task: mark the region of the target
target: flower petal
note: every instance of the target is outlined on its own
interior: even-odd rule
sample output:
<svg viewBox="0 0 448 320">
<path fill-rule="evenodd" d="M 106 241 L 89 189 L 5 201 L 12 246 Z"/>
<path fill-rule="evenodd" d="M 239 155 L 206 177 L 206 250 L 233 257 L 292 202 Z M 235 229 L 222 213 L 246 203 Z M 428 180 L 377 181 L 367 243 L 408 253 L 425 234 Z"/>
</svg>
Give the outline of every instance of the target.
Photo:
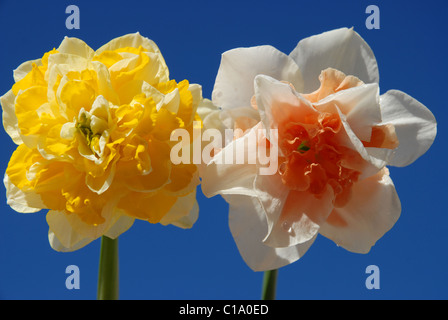
<svg viewBox="0 0 448 320">
<path fill-rule="evenodd" d="M 271 77 L 263 75 L 258 75 L 255 79 L 255 94 L 257 106 L 262 120 L 266 128 L 275 129 L 279 129 L 282 124 L 290 122 L 303 122 L 312 115 L 317 115 L 318 113 L 311 103 L 309 102 L 298 93 L 289 84 L 281 82 Z"/>
<path fill-rule="evenodd" d="M 298 44 L 294 50 L 290 53 L 290 57 L 298 64 L 304 81 L 304 92 L 309 93 L 319 88 L 319 82 L 318 77 L 322 70 L 331 67 L 343 72 L 347 75 L 354 75 L 366 83 L 379 82 L 379 76 L 377 63 L 374 55 L 368 44 L 353 29 L 341 28 L 303 39 Z"/>
<path fill-rule="evenodd" d="M 395 224 L 399 217 L 401 212 L 401 205 L 393 183 L 389 175 L 388 169 L 384 168 L 375 175 L 359 182 L 354 184 L 352 188 L 352 196 L 350 201 L 342 208 L 335 208 L 330 215 L 326 223 L 321 226 L 320 233 L 351 252 L 360 253 L 367 253 L 374 244 L 378 240 Z"/>
<path fill-rule="evenodd" d="M 265 271 L 279 268 L 289 264 L 297 260 L 302 257 L 315 240 L 315 237 L 301 244 L 284 248 L 273 248 L 263 243 L 268 228 L 265 213 L 258 198 L 238 195 L 225 195 L 224 198 L 230 204 L 229 215 L 229 226 L 234 239 L 241 255 L 244 260 L 251 269 L 255 271 Z"/>
<path fill-rule="evenodd" d="M 50 210 L 47 215 L 47 222 L 49 225 L 49 241 L 52 248 L 57 251 L 65 252 L 69 252 L 77 250 L 83 247 L 91 242 L 97 238 L 87 237 L 77 232 L 71 225 L 67 218 L 67 214 L 61 211 Z"/>
<path fill-rule="evenodd" d="M 391 165 L 401 167 L 409 165 L 426 152 L 432 144 L 435 138 L 437 131 L 437 124 L 434 115 L 424 105 L 405 93 L 397 90 L 390 90 L 381 96 L 380 99 L 382 118 L 382 124 L 391 124 L 395 127 L 395 131 L 399 141 L 399 146 L 393 152 L 387 153 L 387 159 L 384 159 Z"/>
<path fill-rule="evenodd" d="M 21 144 L 22 140 L 20 134 L 17 117 L 15 113 L 15 96 L 10 89 L 6 94 L 0 97 L 0 101 L 3 111 L 3 125 L 6 131 L 13 141 L 13 142 L 17 144 Z"/>
<path fill-rule="evenodd" d="M 58 52 L 76 55 L 83 57 L 83 58 L 91 60 L 93 57 L 95 53 L 93 49 L 88 46 L 85 42 L 77 38 L 71 37 L 67 37 L 66 35 L 58 48 Z"/>
<path fill-rule="evenodd" d="M 199 209 L 196 199 L 196 190 L 185 196 L 179 197 L 178 196 L 177 200 L 170 210 L 160 221 L 161 225 L 166 225 L 171 224 L 181 228 L 191 228 L 196 221 L 198 217 Z"/>
<path fill-rule="evenodd" d="M 119 37 L 115 38 L 99 48 L 96 52 L 97 55 L 104 51 L 114 50 L 128 47 L 135 48 L 139 48 L 141 45 L 145 49 L 150 52 L 160 53 L 159 49 L 155 42 L 145 37 L 141 36 L 139 32 L 136 32 Z"/>
<path fill-rule="evenodd" d="M 315 237 L 319 230 L 319 226 L 325 221 L 333 208 L 333 201 L 334 195 L 331 187 L 327 186 L 326 190 L 318 197 L 308 192 L 297 191 L 283 192 L 284 199 L 278 200 L 278 197 L 274 199 L 282 203 L 277 205 L 275 209 L 269 208 L 267 212 L 267 216 L 269 228 L 269 232 L 264 241 L 265 244 L 272 247 L 288 247 L 308 242 Z M 258 187 L 268 188 L 264 182 L 263 186 L 258 184 Z M 272 183 L 270 188 L 279 184 Z M 268 180 L 272 181 L 272 178 Z"/>
<path fill-rule="evenodd" d="M 201 119 L 203 123 L 204 129 L 216 129 L 223 133 L 225 128 L 224 125 L 220 119 L 221 110 L 214 105 L 211 100 L 207 99 L 203 99 L 199 104 L 197 109 L 197 113 Z"/>
<path fill-rule="evenodd" d="M 346 120 L 352 130 L 360 140 L 366 141 L 370 141 L 372 131 L 372 127 L 380 123 L 381 121 L 381 113 L 379 101 L 379 89 L 378 84 L 375 83 L 371 84 L 366 84 L 340 91 L 325 98 L 314 104 L 315 107 L 320 111 L 325 111 L 326 106 L 334 104 L 338 107 L 341 112 L 346 116 Z"/>
<path fill-rule="evenodd" d="M 27 61 L 23 63 L 14 70 L 13 74 L 14 80 L 16 83 L 23 79 L 33 68 L 33 64 L 35 64 L 38 66 L 42 66 L 42 60 L 41 58 L 33 60 Z"/>
<path fill-rule="evenodd" d="M 123 233 L 127 231 L 133 224 L 135 220 L 136 219 L 127 215 L 123 212 L 121 210 L 115 209 L 116 211 L 121 213 L 118 218 L 117 218 L 115 223 L 111 224 L 110 228 L 103 234 L 111 239 L 115 239 Z"/>
<path fill-rule="evenodd" d="M 142 220 L 146 220 L 152 223 L 159 223 L 164 216 L 168 213 L 176 202 L 178 197 L 169 195 L 168 195 L 160 191 L 158 192 L 131 192 L 121 198 L 118 207 L 128 215 Z"/>
<path fill-rule="evenodd" d="M 158 47 L 154 41 L 142 36 L 138 32 L 131 34 L 125 35 L 114 39 L 101 47 L 95 52 L 98 57 L 102 52 L 109 51 L 131 47 L 132 48 L 137 48 L 142 47 L 150 59 L 151 62 L 144 68 L 145 74 L 142 73 L 138 79 L 142 79 L 149 83 L 152 83 L 153 75 L 156 74 L 155 79 L 161 82 L 168 81 L 169 79 L 169 71 L 164 59 Z M 146 74 L 150 74 L 149 78 L 145 80 Z"/>
<path fill-rule="evenodd" d="M 236 164 L 235 157 L 237 156 L 248 160 L 249 147 L 249 134 L 247 134 L 231 142 L 212 158 L 208 165 L 203 168 L 202 177 L 202 191 L 208 198 L 220 194 L 239 194 L 254 195 L 253 184 L 258 170 L 256 164 L 242 163 L 244 164 Z M 260 127 L 257 124 L 250 132 Z"/>
<path fill-rule="evenodd" d="M 49 230 L 48 235 L 49 243 L 53 250 L 60 252 L 72 252 L 82 248 L 83 247 L 87 245 L 93 241 L 93 239 L 87 238 L 77 238 L 74 240 L 74 244 L 70 247 L 65 247 L 62 243 L 56 236 L 54 232 L 50 229 Z"/>
<path fill-rule="evenodd" d="M 229 109 L 237 107 L 251 107 L 250 103 L 251 99 L 254 94 L 254 80 L 256 75 L 261 74 L 268 75 L 277 79 L 291 82 L 299 91 L 302 87 L 302 78 L 298 67 L 291 58 L 271 46 L 259 46 L 248 48 L 237 48 L 223 53 L 214 88 L 212 95 L 212 99 L 214 104 L 224 109 Z"/>
<path fill-rule="evenodd" d="M 46 208 L 42 201 L 41 197 L 37 194 L 33 192 L 26 192 L 16 187 L 10 180 L 7 174 L 5 174 L 4 179 L 4 183 L 6 190 L 7 204 L 13 209 L 18 212 L 25 213 L 34 213 Z"/>
<path fill-rule="evenodd" d="M 383 159 L 372 157 L 364 146 L 362 142 L 351 128 L 345 116 L 335 104 L 331 103 L 324 107 L 326 110 L 339 115 L 343 130 L 340 130 L 337 135 L 339 147 L 340 146 L 346 147 L 354 152 L 353 154 L 347 157 L 344 161 L 344 166 L 355 170 L 361 172 L 360 180 L 375 174 L 387 164 Z"/>
</svg>

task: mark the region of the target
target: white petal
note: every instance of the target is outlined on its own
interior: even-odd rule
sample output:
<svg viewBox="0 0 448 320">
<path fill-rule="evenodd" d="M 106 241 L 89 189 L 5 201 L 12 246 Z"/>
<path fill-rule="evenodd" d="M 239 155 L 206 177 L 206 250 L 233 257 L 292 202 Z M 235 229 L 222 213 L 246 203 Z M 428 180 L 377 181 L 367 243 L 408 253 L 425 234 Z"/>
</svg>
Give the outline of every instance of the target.
<svg viewBox="0 0 448 320">
<path fill-rule="evenodd" d="M 258 75 L 255 79 L 255 94 L 258 110 L 265 127 L 272 129 L 277 129 L 279 125 L 287 122 L 304 120 L 308 115 L 317 114 L 316 109 L 311 104 L 289 85 L 271 77 L 263 75 Z"/>
<path fill-rule="evenodd" d="M 236 133 L 236 129 L 240 129 L 244 131 L 252 127 L 260 122 L 260 112 L 252 107 L 234 107 L 236 108 L 221 110 L 218 117 L 215 119 L 220 122 L 224 138 L 224 145 L 226 145 L 232 141 L 233 137 L 230 135 L 225 135 L 225 129 L 233 129 Z"/>
<path fill-rule="evenodd" d="M 329 102 L 325 107 L 328 112 L 334 113 L 338 113 L 340 118 L 341 122 L 343 128 L 337 133 L 338 145 L 347 147 L 358 153 L 364 161 L 359 161 L 356 159 L 351 159 L 355 161 L 346 162 L 350 160 L 348 159 L 341 164 L 345 167 L 361 172 L 359 179 L 363 179 L 375 174 L 386 165 L 386 162 L 382 159 L 370 156 L 369 152 L 364 146 L 362 142 L 351 128 L 345 116 L 335 104 Z"/>
<path fill-rule="evenodd" d="M 288 192 L 282 183 L 280 176 L 275 176 L 257 176 L 256 187 L 260 195 L 259 199 L 265 209 L 269 228 L 268 233 L 264 240 L 265 245 L 277 248 L 282 247 L 288 247 L 308 242 L 315 237 L 319 230 L 319 225 L 324 222 L 330 213 L 333 207 L 333 190 L 328 186 L 326 190 L 319 198 L 307 192 Z"/>
<path fill-rule="evenodd" d="M 60 73 L 62 72 L 64 75 L 70 71 L 76 71 L 81 72 L 84 70 L 89 68 L 90 61 L 81 56 L 76 55 L 72 54 L 62 53 L 53 53 L 48 58 L 48 69 L 51 72 L 52 67 L 57 67 Z"/>
<path fill-rule="evenodd" d="M 128 34 L 114 39 L 109 42 L 101 47 L 97 51 L 96 49 L 96 54 L 100 54 L 101 52 L 110 50 L 114 50 L 127 47 L 139 48 L 140 45 L 149 52 L 153 52 L 160 53 L 159 49 L 155 42 L 147 38 L 142 36 L 138 32 L 136 33 Z"/>
<path fill-rule="evenodd" d="M 83 41 L 77 38 L 71 37 L 67 37 L 66 35 L 58 48 L 58 52 L 63 53 L 71 54 L 80 56 L 86 59 L 91 60 L 93 57 L 95 52 Z"/>
<path fill-rule="evenodd" d="M 67 122 L 62 125 L 60 133 L 61 138 L 64 139 L 70 140 L 74 139 L 76 131 L 76 126 L 75 121 L 71 122 Z"/>
<path fill-rule="evenodd" d="M 18 125 L 18 121 L 15 112 L 15 96 L 11 89 L 6 94 L 0 97 L 0 101 L 3 111 L 3 125 L 6 131 L 13 141 L 14 143 L 18 144 L 18 145 L 22 143 L 20 132 Z"/>
<path fill-rule="evenodd" d="M 302 90 L 302 80 L 299 68 L 290 57 L 270 46 L 260 46 L 248 48 L 238 48 L 223 53 L 214 88 L 212 95 L 212 99 L 214 104 L 224 109 L 229 109 L 237 107 L 251 107 L 250 103 L 251 99 L 254 94 L 254 80 L 256 75 L 261 74 L 268 75 L 277 79 L 291 82 L 298 90 Z"/>
<path fill-rule="evenodd" d="M 67 218 L 68 216 L 67 214 L 61 211 L 50 210 L 48 213 L 46 218 L 49 225 L 49 238 L 50 244 L 54 250 L 58 251 L 67 252 L 75 251 L 91 242 L 97 238 L 92 237 L 88 237 L 77 232 L 71 225 L 71 224 Z"/>
<path fill-rule="evenodd" d="M 215 155 L 205 168 L 201 169 L 202 179 L 201 187 L 203 192 L 208 198 L 219 194 L 239 194 L 254 195 L 253 182 L 258 171 L 256 163 L 251 164 L 248 160 L 250 151 L 249 144 L 249 138 L 254 131 L 256 132 L 260 126 L 258 125 L 253 128 L 245 135 L 240 138 L 233 141 Z M 242 164 L 237 164 L 236 157 L 241 157 L 241 159 L 248 159 Z"/>
<path fill-rule="evenodd" d="M 118 213 L 119 218 L 110 227 L 105 233 L 104 235 L 112 239 L 115 239 L 123 233 L 127 231 L 133 224 L 135 220 L 135 218 L 129 216 L 117 209 L 116 208 L 116 212 Z"/>
<path fill-rule="evenodd" d="M 432 144 L 435 138 L 437 131 L 437 124 L 434 115 L 424 105 L 405 93 L 397 90 L 390 90 L 380 97 L 382 120 L 382 124 L 393 124 L 399 141 L 399 146 L 393 152 L 388 154 L 387 162 L 391 165 L 401 167 L 409 165 L 426 152 Z"/>
<path fill-rule="evenodd" d="M 47 221 L 51 230 L 55 233 L 57 237 L 65 247 L 70 248 L 74 245 L 74 241 L 80 238 L 88 238 L 93 240 L 98 238 L 105 234 L 116 222 L 119 218 L 123 215 L 121 211 L 115 209 L 116 204 L 119 200 L 118 197 L 107 203 L 103 208 L 101 215 L 105 220 L 104 223 L 96 225 L 91 225 L 84 222 L 79 218 L 77 214 L 51 211 L 47 215 Z M 73 233 L 66 236 L 70 238 L 65 239 L 65 233 L 69 231 Z"/>
<path fill-rule="evenodd" d="M 197 108 L 200 103 L 202 100 L 202 86 L 198 84 L 190 84 L 188 90 L 191 92 L 193 100 L 193 106 Z"/>
<path fill-rule="evenodd" d="M 191 228 L 196 221 L 198 217 L 199 209 L 196 199 L 196 190 L 187 195 L 182 197 L 178 197 L 177 201 L 175 203 L 168 213 L 162 218 L 160 222 L 162 225 L 166 225 L 171 224 L 181 228 Z"/>
<path fill-rule="evenodd" d="M 180 96 L 178 88 L 175 88 L 174 90 L 170 92 L 165 95 L 163 103 L 161 107 L 165 108 L 169 111 L 175 114 L 178 112 L 180 103 Z M 158 107 L 157 111 L 161 110 Z"/>
<path fill-rule="evenodd" d="M 320 111 L 325 111 L 325 106 L 335 104 L 346 117 L 347 122 L 352 130 L 360 140 L 370 142 L 372 127 L 380 123 L 381 121 L 381 113 L 379 99 L 379 89 L 378 84 L 374 83 L 372 84 L 366 84 L 345 90 L 340 91 L 325 98 L 314 104 L 315 107 Z"/>
<path fill-rule="evenodd" d="M 401 205 L 393 183 L 389 175 L 387 168 L 383 168 L 378 174 L 354 184 L 352 188 L 352 198 L 345 207 L 334 209 L 327 222 L 321 226 L 320 233 L 351 252 L 362 253 L 367 253 L 376 242 L 395 224 L 399 217 L 401 212 Z"/>
<path fill-rule="evenodd" d="M 219 121 L 221 110 L 214 105 L 211 100 L 207 99 L 203 99 L 199 104 L 196 111 L 203 123 L 205 129 L 216 129 L 223 133 L 225 128 L 220 120 Z"/>
<path fill-rule="evenodd" d="M 258 175 L 255 179 L 254 186 L 256 193 L 258 199 L 264 211 L 266 216 L 266 220 L 268 228 L 265 240 L 271 232 L 273 227 L 278 220 L 289 194 L 289 189 L 282 182 L 281 176 L 278 173 L 271 176 L 266 176 Z"/>
<path fill-rule="evenodd" d="M 33 192 L 25 192 L 16 187 L 10 180 L 7 174 L 5 174 L 4 179 L 4 184 L 6 188 L 6 192 L 7 204 L 13 209 L 18 212 L 25 213 L 34 213 L 46 208 L 42 201 L 41 197 L 37 194 Z"/>
<path fill-rule="evenodd" d="M 18 82 L 26 76 L 32 69 L 32 65 L 35 64 L 38 66 L 42 66 L 42 62 L 41 59 L 37 59 L 33 60 L 27 61 L 23 63 L 18 67 L 14 70 L 13 75 L 15 83 L 16 82 Z"/>
<path fill-rule="evenodd" d="M 50 229 L 49 228 L 48 237 L 50 245 L 55 251 L 62 252 L 72 252 L 77 250 L 80 249 L 93 241 L 93 239 L 87 238 L 80 238 L 70 247 L 65 247 L 62 243 L 56 236 L 54 232 Z"/>
<path fill-rule="evenodd" d="M 244 260 L 251 269 L 255 271 L 265 271 L 279 268 L 289 264 L 297 260 L 302 257 L 315 240 L 315 237 L 304 243 L 299 245 L 283 248 L 275 248 L 268 246 L 263 243 L 268 228 L 264 211 L 257 197 L 234 195 L 223 196 L 230 205 L 229 216 L 229 224 L 231 232 L 241 255 Z"/>
<path fill-rule="evenodd" d="M 318 77 L 321 71 L 329 67 L 334 68 L 343 72 L 347 75 L 354 75 L 366 83 L 379 82 L 379 76 L 377 63 L 374 55 L 368 44 L 353 29 L 341 28 L 307 38 L 300 41 L 295 49 L 289 54 L 299 66 L 304 82 L 304 92 L 309 93 L 319 88 L 319 81 Z"/>
<path fill-rule="evenodd" d="M 193 207 L 190 211 L 189 214 L 172 223 L 172 225 L 185 229 L 191 228 L 197 220 L 198 218 L 199 211 L 199 207 L 197 202 L 196 200 Z"/>
</svg>

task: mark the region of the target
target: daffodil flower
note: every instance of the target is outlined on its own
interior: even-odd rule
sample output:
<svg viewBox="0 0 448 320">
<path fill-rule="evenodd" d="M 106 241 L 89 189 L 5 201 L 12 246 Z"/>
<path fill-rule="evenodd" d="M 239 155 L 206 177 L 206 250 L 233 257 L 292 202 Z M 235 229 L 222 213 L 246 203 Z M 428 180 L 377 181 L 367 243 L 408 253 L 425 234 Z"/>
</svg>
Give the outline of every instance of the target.
<svg viewBox="0 0 448 320">
<path fill-rule="evenodd" d="M 95 51 L 80 39 L 66 37 L 58 48 L 45 53 L 41 59 L 25 62 L 14 71 L 15 85 L 1 98 L 4 128 L 17 145 L 6 170 L 4 181 L 7 191 L 7 202 L 15 211 L 27 213 L 48 209 L 49 239 L 52 248 L 59 251 L 74 251 L 104 235 L 114 239 L 131 227 L 135 219 L 187 228 L 193 225 L 198 215 L 198 207 L 195 195 L 199 182 L 197 166 L 193 164 L 173 165 L 170 160 L 171 132 L 178 128 L 193 131 L 193 123 L 201 123 L 196 111 L 202 100 L 201 87 L 186 80 L 179 82 L 169 79 L 168 69 L 160 50 L 152 40 L 135 33 L 116 38 Z"/>
<path fill-rule="evenodd" d="M 392 227 L 400 216 L 401 204 L 388 170 L 386 166 L 407 166 L 427 151 L 436 136 L 436 123 L 434 115 L 422 104 L 402 91 L 392 90 L 380 95 L 378 66 L 372 50 L 362 38 L 352 29 L 343 28 L 303 39 L 288 56 L 271 46 L 232 49 L 223 54 L 212 96 L 213 103 L 231 116 L 233 127 L 244 127 L 246 134 L 233 140 L 208 163 L 202 175 L 202 189 L 207 196 L 222 195 L 230 205 L 229 222 L 230 228 L 243 259 L 255 271 L 274 270 L 300 259 L 320 234 L 332 240 L 340 246 L 352 252 L 365 253 Z M 260 164 L 221 164 L 218 160 L 234 149 L 242 153 L 248 154 L 246 138 L 250 132 L 260 127 L 278 132 L 274 140 L 267 129 L 266 134 L 258 143 L 268 149 L 277 150 L 277 171 L 271 175 L 260 174 Z"/>
</svg>

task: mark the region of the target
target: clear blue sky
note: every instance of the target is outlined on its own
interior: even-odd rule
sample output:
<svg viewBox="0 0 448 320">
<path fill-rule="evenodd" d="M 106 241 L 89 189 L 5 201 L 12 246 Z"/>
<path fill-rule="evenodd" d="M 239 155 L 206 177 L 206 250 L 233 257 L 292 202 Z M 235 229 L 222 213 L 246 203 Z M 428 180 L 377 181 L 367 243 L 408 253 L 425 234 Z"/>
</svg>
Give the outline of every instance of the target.
<svg viewBox="0 0 448 320">
<path fill-rule="evenodd" d="M 448 299 L 448 212 L 445 202 L 447 198 L 447 132 L 445 128 L 448 112 L 446 97 L 448 66 L 447 60 L 448 4 L 442 0 L 410 1 L 371 1 L 227 0 L 222 2 L 206 0 L 176 1 L 62 1 L 22 1 L 0 0 L 0 95 L 6 93 L 13 84 L 12 71 L 22 62 L 41 57 L 43 53 L 59 45 L 65 35 L 81 38 L 95 49 L 113 38 L 138 31 L 158 44 L 170 69 L 171 78 L 202 84 L 204 97 L 210 98 L 222 52 L 237 47 L 269 44 L 286 53 L 290 52 L 302 38 L 340 27 L 353 27 L 371 45 L 379 64 L 381 93 L 391 89 L 400 89 L 422 102 L 433 112 L 438 122 L 438 134 L 432 148 L 415 163 L 405 168 L 391 168 L 391 174 L 402 203 L 402 214 L 395 227 L 378 242 L 367 255 L 350 253 L 320 235 L 302 259 L 279 270 L 277 299 Z M 259 299 L 263 274 L 251 271 L 242 260 L 228 228 L 227 205 L 221 197 L 206 199 L 199 191 L 200 212 L 198 222 L 190 231 L 137 221 L 131 229 L 120 237 L 120 298 L 125 299 Z M 28 215 L 16 213 L 6 205 L 5 192 L 0 192 L 0 299 L 95 299 L 100 241 L 96 241 L 81 250 L 71 253 L 57 253 L 48 245 L 45 211 Z M 15 146 L 4 131 L 0 129 L 0 171 L 2 175 Z M 79 31 L 65 28 L 66 7 L 71 4 L 79 5 L 81 22 Z M 374 3 L 380 8 L 380 30 L 369 30 L 365 27 L 366 7 Z M 80 268 L 80 290 L 67 290 L 65 268 L 73 264 Z M 365 268 L 376 264 L 380 270 L 380 290 L 367 290 Z"/>
</svg>

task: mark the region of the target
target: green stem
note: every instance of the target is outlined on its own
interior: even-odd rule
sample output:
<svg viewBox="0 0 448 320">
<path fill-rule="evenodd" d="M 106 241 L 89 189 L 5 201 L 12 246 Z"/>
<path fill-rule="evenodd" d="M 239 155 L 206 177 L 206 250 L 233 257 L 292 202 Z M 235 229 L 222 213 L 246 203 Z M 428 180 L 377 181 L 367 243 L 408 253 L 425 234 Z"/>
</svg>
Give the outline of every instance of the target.
<svg viewBox="0 0 448 320">
<path fill-rule="evenodd" d="M 278 271 L 279 270 L 275 269 L 273 270 L 265 271 L 264 274 L 262 292 L 262 300 L 275 300 L 276 292 L 276 287 Z"/>
<path fill-rule="evenodd" d="M 101 244 L 100 257 L 99 264 L 98 283 L 97 300 L 118 300 L 119 296 L 119 270 L 118 247 L 118 239 L 112 239 L 102 235 Z"/>
</svg>

